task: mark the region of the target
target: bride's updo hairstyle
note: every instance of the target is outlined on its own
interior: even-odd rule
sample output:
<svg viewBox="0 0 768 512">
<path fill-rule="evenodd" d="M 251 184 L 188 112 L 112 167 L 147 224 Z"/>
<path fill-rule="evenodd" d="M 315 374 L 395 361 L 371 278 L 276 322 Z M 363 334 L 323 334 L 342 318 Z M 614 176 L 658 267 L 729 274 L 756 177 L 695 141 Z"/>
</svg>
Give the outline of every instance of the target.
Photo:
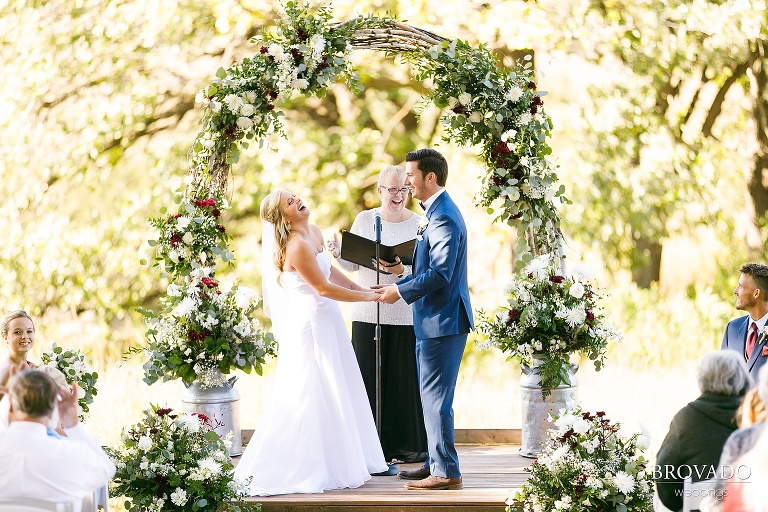
<svg viewBox="0 0 768 512">
<path fill-rule="evenodd" d="M 291 228 L 290 222 L 285 217 L 284 213 L 280 207 L 282 194 L 287 192 L 282 189 L 277 189 L 264 198 L 260 206 L 260 215 L 263 220 L 271 223 L 274 227 L 275 245 L 275 249 L 273 262 L 278 271 L 282 272 L 285 259 L 286 248 Z"/>
</svg>

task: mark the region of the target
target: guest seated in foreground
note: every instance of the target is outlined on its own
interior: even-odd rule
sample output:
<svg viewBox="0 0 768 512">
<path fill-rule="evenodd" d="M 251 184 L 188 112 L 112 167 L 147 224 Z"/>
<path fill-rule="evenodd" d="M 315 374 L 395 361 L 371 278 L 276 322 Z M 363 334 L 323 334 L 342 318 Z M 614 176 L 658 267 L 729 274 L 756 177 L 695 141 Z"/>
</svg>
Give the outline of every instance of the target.
<svg viewBox="0 0 768 512">
<path fill-rule="evenodd" d="M 103 450 L 96 439 L 90 436 L 78 422 L 77 411 L 77 385 L 73 383 L 71 389 L 58 387 L 52 378 L 44 372 L 36 369 L 27 369 L 16 375 L 9 381 L 8 392 L 11 398 L 10 411 L 10 428 L 0 434 L 0 498 L 35 498 L 53 502 L 73 501 L 78 512 L 82 498 L 105 486 L 115 473 L 115 466 Z M 46 430 L 53 420 L 56 409 L 68 438 L 50 437 Z"/>
<path fill-rule="evenodd" d="M 0 391 L 6 395 L 0 400 L 0 433 L 9 427 L 10 397 L 6 392 L 6 388 L 0 385 Z M 49 375 L 54 381 L 58 387 L 69 388 L 65 375 L 55 367 L 44 365 L 37 368 L 39 370 Z M 48 434 L 52 436 L 64 436 L 65 434 L 62 428 L 59 420 L 58 409 L 55 407 L 50 425 L 56 425 L 48 428 Z M 22 364 L 19 365 L 11 368 L 9 375 L 9 379 L 27 368 Z"/>
<path fill-rule="evenodd" d="M 765 404 L 768 399 L 768 366 L 764 366 L 759 370 L 757 387 L 748 391 L 737 414 L 737 421 L 740 428 L 731 434 L 724 445 L 718 466 L 718 478 L 715 491 L 705 498 L 700 507 L 703 512 L 717 512 L 721 510 L 722 502 L 725 495 L 726 483 L 731 478 L 736 466 L 735 461 L 754 447 L 764 428 L 766 416 Z"/>
<path fill-rule="evenodd" d="M 663 442 L 657 455 L 656 465 L 656 480 L 658 495 L 664 506 L 673 511 L 681 510 L 683 503 L 682 497 L 683 479 L 690 471 L 693 482 L 713 478 L 726 439 L 736 428 L 735 415 L 743 396 L 752 384 L 746 365 L 742 357 L 735 351 L 720 351 L 706 354 L 701 360 L 698 370 L 698 384 L 702 395 L 681 409 L 673 418 L 669 431 Z"/>
<path fill-rule="evenodd" d="M 0 386 L 5 387 L 8 383 L 11 367 L 16 367 L 20 369 L 33 368 L 37 366 L 27 360 L 28 356 L 34 345 L 35 331 L 34 324 L 30 316 L 24 310 L 15 310 L 7 314 L 0 324 L 0 333 L 6 341 L 8 353 L 6 358 L 0 359 Z M 0 390 L 0 399 L 4 395 Z"/>
<path fill-rule="evenodd" d="M 768 496 L 765 492 L 765 484 L 768 480 L 768 429 L 762 429 L 752 448 L 732 464 L 736 472 L 729 480 L 726 487 L 722 503 L 722 512 L 768 512 Z M 764 374 L 763 370 L 768 367 L 764 366 L 760 371 L 760 377 Z"/>
</svg>

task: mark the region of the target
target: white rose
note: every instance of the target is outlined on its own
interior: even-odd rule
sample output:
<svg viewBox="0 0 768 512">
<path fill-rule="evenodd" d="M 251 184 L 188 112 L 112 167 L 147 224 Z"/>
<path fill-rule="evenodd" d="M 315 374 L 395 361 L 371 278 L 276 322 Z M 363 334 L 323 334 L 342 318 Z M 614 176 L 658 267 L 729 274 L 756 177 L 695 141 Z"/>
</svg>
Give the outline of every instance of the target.
<svg viewBox="0 0 768 512">
<path fill-rule="evenodd" d="M 179 257 L 178 252 L 175 250 L 171 250 L 169 254 L 169 259 L 174 263 L 178 264 L 180 260 Z"/>
<path fill-rule="evenodd" d="M 309 86 L 309 82 L 305 79 L 296 79 L 292 81 L 291 87 L 295 89 L 301 90 L 305 89 Z"/>
<path fill-rule="evenodd" d="M 644 435 L 639 435 L 636 441 L 636 445 L 639 450 L 643 451 L 647 450 L 650 446 L 650 440 L 648 436 Z"/>
<path fill-rule="evenodd" d="M 277 60 L 283 60 L 285 56 L 285 53 L 283 49 L 279 44 L 274 43 L 269 46 L 267 50 L 269 55 L 273 56 Z"/>
<path fill-rule="evenodd" d="M 189 245 L 190 243 L 191 245 L 194 240 L 194 236 L 189 232 L 188 232 L 183 235 L 182 239 L 184 243 Z"/>
<path fill-rule="evenodd" d="M 153 443 L 151 438 L 147 436 L 142 436 L 139 440 L 137 444 L 138 448 L 143 451 L 145 452 L 149 451 L 152 447 Z"/>
<path fill-rule="evenodd" d="M 482 115 L 478 112 L 473 112 L 468 118 L 470 122 L 475 123 L 480 123 L 483 119 Z"/>
<path fill-rule="evenodd" d="M 244 116 L 249 117 L 253 115 L 255 111 L 253 105 L 249 104 L 243 104 L 245 105 L 241 106 L 239 112 L 241 116 Z"/>
<path fill-rule="evenodd" d="M 573 297 L 579 299 L 583 296 L 585 292 L 585 288 L 581 283 L 577 281 L 572 284 L 569 290 L 569 294 Z"/>
<path fill-rule="evenodd" d="M 249 117 L 242 117 L 242 116 L 237 119 L 236 123 L 238 127 L 239 128 L 243 130 L 248 130 L 253 127 L 253 122 Z"/>
<path fill-rule="evenodd" d="M 245 94 L 245 98 L 248 103 L 252 103 L 256 100 L 257 96 L 255 92 L 253 91 L 247 91 Z"/>
<path fill-rule="evenodd" d="M 202 139 L 200 142 L 202 146 L 209 149 L 214 147 L 215 143 L 213 140 L 209 139 Z"/>
<path fill-rule="evenodd" d="M 448 100 L 448 105 L 451 109 L 455 108 L 458 103 L 458 99 L 454 97 L 449 97 Z"/>
<path fill-rule="evenodd" d="M 583 434 L 587 433 L 590 429 L 590 423 L 582 418 L 578 418 L 573 424 L 572 427 L 575 433 L 579 434 Z"/>
<path fill-rule="evenodd" d="M 86 393 L 84 389 L 78 385 L 77 388 L 77 396 L 78 400 L 84 398 Z"/>
<path fill-rule="evenodd" d="M 458 100 L 460 104 L 465 106 L 471 102 L 472 98 L 470 94 L 465 92 L 459 95 Z"/>
<path fill-rule="evenodd" d="M 213 100 L 212 100 L 209 105 L 212 111 L 215 112 L 219 112 L 221 108 L 221 103 L 217 101 Z"/>
</svg>

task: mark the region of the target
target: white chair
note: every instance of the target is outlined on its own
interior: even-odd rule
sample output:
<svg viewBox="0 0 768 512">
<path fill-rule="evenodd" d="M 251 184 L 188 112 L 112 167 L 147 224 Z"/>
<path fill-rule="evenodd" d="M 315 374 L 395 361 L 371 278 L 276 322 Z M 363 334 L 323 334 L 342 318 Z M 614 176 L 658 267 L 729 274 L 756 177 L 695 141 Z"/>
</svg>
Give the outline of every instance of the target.
<svg viewBox="0 0 768 512">
<path fill-rule="evenodd" d="M 691 477 L 689 476 L 684 479 L 683 486 L 683 505 L 682 512 L 700 511 L 700 503 L 707 497 L 713 495 L 717 492 L 719 482 L 715 479 L 705 480 L 699 482 L 693 483 Z"/>
<path fill-rule="evenodd" d="M 73 512 L 73 507 L 71 502 L 49 502 L 37 499 L 23 498 L 2 498 L 0 501 L 0 512 Z"/>
</svg>

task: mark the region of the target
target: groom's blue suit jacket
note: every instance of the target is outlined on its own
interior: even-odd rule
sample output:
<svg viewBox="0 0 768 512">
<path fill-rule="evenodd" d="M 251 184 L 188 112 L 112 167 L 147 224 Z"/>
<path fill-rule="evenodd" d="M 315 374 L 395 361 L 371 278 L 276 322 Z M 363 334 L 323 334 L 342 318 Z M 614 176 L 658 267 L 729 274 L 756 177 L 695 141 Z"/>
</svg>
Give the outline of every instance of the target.
<svg viewBox="0 0 768 512">
<path fill-rule="evenodd" d="M 413 259 L 412 274 L 397 283 L 400 294 L 405 301 L 413 306 L 414 331 L 417 339 L 435 338 L 465 333 L 474 328 L 467 281 L 467 232 L 461 212 L 446 192 L 442 192 L 435 200 L 426 213 L 428 221 L 426 229 L 417 236 Z"/>
<path fill-rule="evenodd" d="M 739 352 L 743 357 L 745 353 L 747 330 L 749 323 L 749 314 L 731 321 L 727 324 L 721 345 L 721 349 L 730 349 Z M 768 344 L 768 337 L 758 333 L 758 343 L 755 347 L 749 359 L 746 363 L 750 373 L 755 383 L 757 383 L 759 371 L 768 359 L 768 355 L 763 355 L 763 348 Z"/>
</svg>

